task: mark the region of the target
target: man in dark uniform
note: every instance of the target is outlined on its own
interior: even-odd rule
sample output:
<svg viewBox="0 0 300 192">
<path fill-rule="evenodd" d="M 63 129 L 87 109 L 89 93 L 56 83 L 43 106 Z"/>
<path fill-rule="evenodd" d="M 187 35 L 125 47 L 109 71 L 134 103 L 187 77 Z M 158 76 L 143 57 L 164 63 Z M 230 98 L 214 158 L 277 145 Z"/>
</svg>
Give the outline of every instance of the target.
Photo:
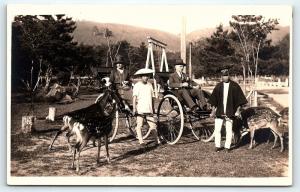
<svg viewBox="0 0 300 192">
<path fill-rule="evenodd" d="M 228 66 L 221 69 L 222 78 L 222 82 L 218 83 L 215 87 L 208 102 L 214 107 L 210 116 L 215 118 L 215 149 L 218 153 L 221 149 L 221 129 L 224 122 L 225 122 L 226 131 L 225 152 L 229 152 L 231 144 L 232 138 L 232 130 L 233 120 L 235 117 L 240 115 L 240 107 L 248 102 L 242 90 L 238 84 L 229 78 L 229 68 Z"/>
<path fill-rule="evenodd" d="M 180 59 L 176 60 L 175 67 L 175 72 L 170 75 L 169 78 L 169 87 L 173 89 L 176 95 L 185 101 L 185 103 L 191 110 L 192 111 L 197 111 L 199 107 L 203 110 L 206 110 L 206 101 L 203 93 L 199 85 L 194 82 L 190 81 L 194 87 L 190 87 L 189 80 L 189 79 L 185 73 L 183 73 L 183 68 L 187 65 Z M 195 97 L 198 101 L 199 106 L 193 101 L 192 97 Z"/>
<path fill-rule="evenodd" d="M 126 63 L 121 55 L 118 55 L 114 64 L 116 67 L 116 68 L 112 70 L 109 78 L 109 82 L 112 83 L 114 88 L 118 90 L 118 92 L 123 100 L 126 108 L 128 107 L 128 104 L 132 103 L 132 91 L 130 87 L 130 80 L 129 71 L 123 67 L 127 64 Z"/>
</svg>

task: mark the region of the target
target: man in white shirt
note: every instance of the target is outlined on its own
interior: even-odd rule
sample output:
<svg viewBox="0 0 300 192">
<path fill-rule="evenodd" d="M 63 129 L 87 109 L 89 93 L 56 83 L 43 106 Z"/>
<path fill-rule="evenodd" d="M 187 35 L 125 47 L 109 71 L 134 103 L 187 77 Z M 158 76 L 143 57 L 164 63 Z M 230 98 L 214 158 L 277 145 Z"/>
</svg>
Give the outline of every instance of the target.
<svg viewBox="0 0 300 192">
<path fill-rule="evenodd" d="M 154 111 L 154 94 L 152 84 L 148 82 L 149 77 L 153 74 L 153 71 L 149 69 L 139 69 L 135 74 L 135 76 L 139 76 L 141 77 L 140 81 L 135 84 L 133 90 L 133 113 L 138 115 L 136 121 L 137 125 L 136 130 L 139 142 L 141 145 L 145 145 L 144 141 L 143 141 L 141 129 L 143 125 L 144 119 L 146 119 L 151 131 L 153 131 L 155 135 L 157 145 L 158 144 L 160 143 L 156 129 L 157 127 L 155 118 L 153 117 Z"/>
<path fill-rule="evenodd" d="M 234 118 L 240 114 L 240 107 L 247 103 L 246 97 L 238 84 L 229 78 L 229 67 L 225 67 L 225 68 L 221 70 L 222 76 L 222 82 L 218 83 L 214 89 L 209 100 L 209 101 L 213 108 L 211 115 L 211 117 L 215 117 L 215 132 L 214 130 L 215 138 L 215 151 L 218 152 L 221 150 L 221 130 L 223 123 L 225 123 L 226 131 L 226 139 L 224 148 L 226 152 L 229 152 L 231 146 L 232 138 L 233 133 L 232 128 Z"/>
</svg>

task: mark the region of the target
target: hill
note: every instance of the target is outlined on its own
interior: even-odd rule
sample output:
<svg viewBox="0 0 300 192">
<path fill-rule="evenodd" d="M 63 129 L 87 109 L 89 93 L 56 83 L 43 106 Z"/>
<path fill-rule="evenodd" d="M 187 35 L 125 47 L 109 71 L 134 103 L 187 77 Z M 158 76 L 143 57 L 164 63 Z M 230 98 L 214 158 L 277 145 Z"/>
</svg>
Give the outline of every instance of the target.
<svg viewBox="0 0 300 192">
<path fill-rule="evenodd" d="M 120 24 L 104 23 L 99 23 L 87 21 L 77 21 L 77 27 L 74 33 L 74 40 L 81 43 L 92 45 L 96 45 L 102 43 L 106 43 L 105 39 L 98 36 L 93 36 L 93 29 L 96 25 L 100 32 L 107 28 L 113 32 L 112 42 L 115 42 L 119 40 L 127 40 L 131 45 L 135 46 L 139 46 L 143 42 L 147 43 L 147 35 L 160 40 L 168 45 L 168 51 L 178 51 L 180 47 L 180 40 L 177 36 L 170 33 L 158 30 L 139 27 L 127 25 Z"/>
<path fill-rule="evenodd" d="M 180 50 L 180 36 L 174 34 L 159 30 L 139 27 L 121 24 L 105 23 L 100 23 L 88 21 L 77 21 L 77 27 L 73 34 L 74 36 L 74 40 L 80 43 L 91 45 L 95 45 L 104 43 L 106 45 L 106 40 L 100 36 L 93 36 L 93 30 L 95 26 L 100 30 L 98 31 L 104 31 L 105 28 L 107 28 L 113 32 L 112 43 L 120 40 L 127 40 L 131 45 L 135 46 L 139 46 L 143 42 L 147 43 L 147 36 L 153 37 L 167 44 L 168 46 L 168 51 L 172 51 L 172 52 Z M 215 30 L 215 28 L 207 28 L 205 29 L 195 30 L 188 34 L 186 38 L 188 42 L 191 41 L 195 41 L 204 38 L 210 37 Z M 289 26 L 281 27 L 283 26 L 278 26 L 278 30 L 269 35 L 269 38 L 271 38 L 274 44 L 281 40 L 284 36 L 290 32 Z M 231 28 L 225 25 L 224 29 L 229 29 Z"/>
<path fill-rule="evenodd" d="M 191 33 L 187 34 L 187 38 L 186 36 L 187 41 L 195 41 L 203 38 L 207 38 L 211 36 L 215 30 L 215 28 L 205 28 L 207 29 L 203 29 L 192 31 Z M 290 33 L 290 27 L 288 26 L 277 26 L 278 30 L 274 31 L 270 34 L 268 35 L 268 39 L 272 39 L 272 43 L 275 44 L 281 40 L 282 40 L 284 36 Z M 225 25 L 224 30 L 230 30 L 230 27 Z"/>
</svg>

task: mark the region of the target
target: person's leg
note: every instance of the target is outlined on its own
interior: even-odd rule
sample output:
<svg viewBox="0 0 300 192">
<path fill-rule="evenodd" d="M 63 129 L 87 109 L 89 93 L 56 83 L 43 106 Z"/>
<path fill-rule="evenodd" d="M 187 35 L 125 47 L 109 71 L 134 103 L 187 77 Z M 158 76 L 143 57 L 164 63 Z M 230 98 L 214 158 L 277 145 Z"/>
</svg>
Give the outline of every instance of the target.
<svg viewBox="0 0 300 192">
<path fill-rule="evenodd" d="M 160 144 L 160 142 L 157 131 L 157 123 L 155 118 L 151 116 L 147 116 L 147 118 L 146 116 L 149 127 L 150 131 L 153 133 L 156 140 L 156 143 L 159 144 Z"/>
<path fill-rule="evenodd" d="M 121 89 L 118 89 L 116 93 L 118 98 L 120 101 L 120 103 L 118 103 L 122 106 L 120 106 L 122 110 L 123 109 L 125 108 L 125 103 L 123 99 L 123 94 L 121 93 L 123 93 Z"/>
<path fill-rule="evenodd" d="M 232 140 L 232 134 L 233 136 L 232 130 L 233 120 L 229 119 L 227 119 L 225 123 L 226 131 L 226 136 L 225 147 L 226 149 L 230 149 Z"/>
<path fill-rule="evenodd" d="M 132 105 L 132 98 L 133 92 L 132 94 L 132 89 L 128 89 L 130 90 L 124 90 L 124 93 L 123 98 L 128 106 Z"/>
<path fill-rule="evenodd" d="M 204 109 L 205 105 L 207 105 L 206 102 L 203 91 L 200 89 L 192 88 L 194 89 L 190 90 L 192 96 L 197 98 L 198 101 L 201 108 L 202 109 Z"/>
<path fill-rule="evenodd" d="M 185 89 L 182 89 L 180 90 L 183 98 L 186 104 L 187 104 L 190 109 L 191 109 L 196 105 L 192 98 L 190 93 L 189 91 Z"/>
<path fill-rule="evenodd" d="M 223 119 L 217 118 L 215 120 L 215 131 L 214 129 L 215 135 L 215 146 L 216 148 L 220 148 L 221 146 L 221 130 L 223 122 Z"/>
<path fill-rule="evenodd" d="M 139 116 L 137 116 L 136 119 L 136 124 L 137 122 L 136 129 L 137 135 L 139 142 L 139 144 L 143 144 L 144 142 L 142 137 L 142 133 L 141 129 L 143 125 L 143 119 L 144 121 L 143 117 Z"/>
</svg>

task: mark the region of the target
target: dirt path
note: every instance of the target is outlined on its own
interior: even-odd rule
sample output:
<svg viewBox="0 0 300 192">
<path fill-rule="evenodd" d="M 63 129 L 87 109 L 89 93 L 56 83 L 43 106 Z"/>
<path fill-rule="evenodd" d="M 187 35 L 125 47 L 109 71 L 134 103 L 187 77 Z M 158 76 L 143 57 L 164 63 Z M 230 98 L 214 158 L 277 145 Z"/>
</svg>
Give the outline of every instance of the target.
<svg viewBox="0 0 300 192">
<path fill-rule="evenodd" d="M 151 142 L 146 150 L 141 149 L 136 139 L 130 136 L 127 130 L 121 129 L 117 136 L 116 141 L 110 144 L 111 164 L 105 163 L 104 148 L 102 146 L 101 159 L 102 164 L 96 165 L 96 155 L 97 149 L 90 146 L 81 154 L 81 168 L 80 175 L 89 176 L 185 176 L 189 177 L 193 176 L 200 177 L 283 177 L 287 175 L 288 159 L 288 148 L 281 154 L 278 148 L 270 150 L 272 143 L 268 144 L 266 142 L 269 131 L 258 133 L 257 141 L 259 144 L 252 150 L 248 150 L 249 138 L 245 137 L 240 147 L 227 154 L 222 151 L 219 153 L 214 152 L 214 143 L 204 143 L 193 138 L 189 131 L 185 131 L 184 135 L 177 144 L 173 145 L 167 144 L 155 147 Z M 64 137 L 59 137 L 54 146 L 54 151 L 48 151 L 48 147 L 55 132 L 43 132 L 32 134 L 24 134 L 20 133 L 21 117 L 28 109 L 29 104 L 23 103 L 13 103 L 12 107 L 11 148 L 11 176 L 73 176 L 77 175 L 74 170 L 70 169 L 71 161 L 71 155 L 67 147 L 66 142 Z M 86 106 L 94 101 L 94 96 L 92 97 L 81 97 L 82 99 L 77 102 L 67 105 L 55 105 L 59 114 Z M 36 114 L 41 118 L 46 116 L 48 112 L 48 104 L 44 103 L 40 103 L 36 105 Z M 49 124 L 39 124 L 39 128 L 50 126 Z M 59 123 L 55 126 L 60 127 Z"/>
</svg>

